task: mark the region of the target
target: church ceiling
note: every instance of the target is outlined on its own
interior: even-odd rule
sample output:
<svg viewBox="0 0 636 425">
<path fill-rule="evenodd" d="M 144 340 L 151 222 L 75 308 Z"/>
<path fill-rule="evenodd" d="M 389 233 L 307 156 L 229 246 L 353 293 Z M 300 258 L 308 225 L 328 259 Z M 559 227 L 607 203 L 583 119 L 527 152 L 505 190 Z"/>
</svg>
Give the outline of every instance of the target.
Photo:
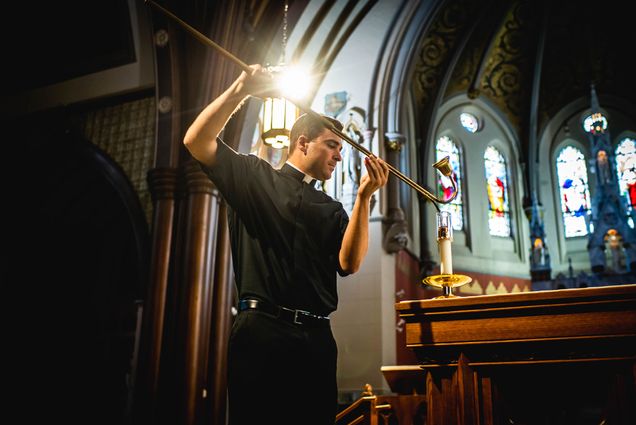
<svg viewBox="0 0 636 425">
<path fill-rule="evenodd" d="M 476 12 L 475 2 L 465 1 L 448 2 L 439 9 L 432 23 L 422 39 L 420 46 L 417 50 L 417 56 L 415 60 L 415 68 L 413 78 L 413 89 L 417 105 L 421 112 L 429 111 L 435 106 L 436 96 L 445 82 L 444 75 L 462 37 L 469 27 L 471 12 Z"/>
<path fill-rule="evenodd" d="M 616 96 L 636 104 L 636 81 L 630 73 L 630 56 L 636 43 L 636 35 L 630 28 L 628 7 L 617 0 L 609 0 L 592 8 L 567 2 L 537 2 L 529 0 L 477 2 L 451 0 L 444 3 L 437 11 L 433 20 L 422 35 L 415 63 L 412 86 L 418 108 L 422 116 L 432 117 L 433 111 L 446 99 L 458 94 L 466 94 L 470 98 L 480 97 L 495 105 L 508 119 L 517 132 L 524 152 L 528 147 L 530 117 L 535 112 L 539 131 L 557 111 L 576 99 L 589 96 L 590 84 L 595 82 L 599 96 Z M 538 93 L 536 112 L 531 110 L 533 92 Z M 533 88 L 533 84 L 541 84 L 537 91 Z"/>
<path fill-rule="evenodd" d="M 591 7 L 573 7 L 557 2 L 550 5 L 541 87 L 540 117 L 543 122 L 564 105 L 578 98 L 589 94 L 590 83 L 594 82 L 599 96 L 617 96 L 636 104 L 636 84 L 631 66 L 636 37 L 631 20 L 633 15 L 627 10 L 627 4 L 613 0 L 608 0 Z"/>
</svg>

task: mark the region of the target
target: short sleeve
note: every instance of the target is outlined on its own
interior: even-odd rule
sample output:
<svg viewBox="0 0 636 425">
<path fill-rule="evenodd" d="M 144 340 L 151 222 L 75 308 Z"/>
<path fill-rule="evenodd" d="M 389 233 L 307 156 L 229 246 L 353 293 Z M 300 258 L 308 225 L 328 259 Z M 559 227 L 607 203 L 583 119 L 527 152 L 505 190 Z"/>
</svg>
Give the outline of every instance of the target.
<svg viewBox="0 0 636 425">
<path fill-rule="evenodd" d="M 215 165 L 212 167 L 208 167 L 201 163 L 202 170 L 206 173 L 221 193 L 230 206 L 236 210 L 242 210 L 241 204 L 245 198 L 242 194 L 246 194 L 248 182 L 253 181 L 255 166 L 259 159 L 253 155 L 239 154 L 227 145 L 219 138 L 216 139 L 218 144 Z"/>
</svg>

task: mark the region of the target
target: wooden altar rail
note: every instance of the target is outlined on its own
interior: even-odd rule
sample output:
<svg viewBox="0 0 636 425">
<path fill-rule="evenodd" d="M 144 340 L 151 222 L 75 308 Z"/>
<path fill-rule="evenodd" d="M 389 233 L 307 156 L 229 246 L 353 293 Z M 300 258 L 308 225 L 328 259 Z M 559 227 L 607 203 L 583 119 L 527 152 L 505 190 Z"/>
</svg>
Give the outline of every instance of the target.
<svg viewBox="0 0 636 425">
<path fill-rule="evenodd" d="M 593 423 L 636 424 L 636 284 L 605 287 L 426 300 L 403 301 L 395 305 L 398 313 L 405 320 L 406 343 L 415 353 L 426 378 L 427 425 L 522 423 L 526 424 Z"/>
</svg>

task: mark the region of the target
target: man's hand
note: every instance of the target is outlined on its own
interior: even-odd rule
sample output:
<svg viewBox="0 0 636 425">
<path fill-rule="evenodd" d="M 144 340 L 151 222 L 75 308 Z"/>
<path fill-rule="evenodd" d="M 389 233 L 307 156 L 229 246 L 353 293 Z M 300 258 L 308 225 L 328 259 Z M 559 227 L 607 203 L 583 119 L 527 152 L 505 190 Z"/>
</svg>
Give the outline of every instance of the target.
<svg viewBox="0 0 636 425">
<path fill-rule="evenodd" d="M 261 98 L 272 97 L 280 97 L 281 95 L 280 90 L 275 80 L 275 74 L 266 68 L 258 64 L 250 65 L 251 73 L 244 71 L 242 73 L 237 80 L 238 88 L 239 92 L 246 96 L 249 95 Z"/>
<path fill-rule="evenodd" d="M 371 156 L 365 159 L 365 166 L 368 172 L 362 177 L 358 193 L 357 198 L 354 204 L 349 223 L 345 232 L 339 254 L 339 260 L 341 269 L 348 273 L 355 273 L 360 267 L 368 249 L 368 242 L 369 234 L 368 229 L 369 217 L 370 199 L 375 191 L 386 184 L 388 179 L 389 169 L 386 163 L 381 159 Z"/>
<path fill-rule="evenodd" d="M 381 159 L 374 156 L 365 157 L 365 166 L 368 172 L 362 177 L 358 193 L 358 195 L 364 199 L 368 200 L 376 190 L 383 186 L 387 183 L 389 174 L 389 169 L 386 163 Z"/>
</svg>

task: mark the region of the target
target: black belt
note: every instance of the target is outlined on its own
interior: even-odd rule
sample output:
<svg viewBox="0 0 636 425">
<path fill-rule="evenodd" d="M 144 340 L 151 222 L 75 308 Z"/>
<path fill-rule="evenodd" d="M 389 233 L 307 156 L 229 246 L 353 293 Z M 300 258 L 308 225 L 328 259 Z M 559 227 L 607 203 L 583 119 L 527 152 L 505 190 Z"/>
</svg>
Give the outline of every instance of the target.
<svg viewBox="0 0 636 425">
<path fill-rule="evenodd" d="M 272 304 L 264 301 L 253 299 L 243 299 L 239 301 L 239 311 L 250 309 L 262 311 L 283 320 L 296 325 L 319 326 L 329 326 L 329 317 L 320 316 L 303 310 L 296 310 Z"/>
</svg>

